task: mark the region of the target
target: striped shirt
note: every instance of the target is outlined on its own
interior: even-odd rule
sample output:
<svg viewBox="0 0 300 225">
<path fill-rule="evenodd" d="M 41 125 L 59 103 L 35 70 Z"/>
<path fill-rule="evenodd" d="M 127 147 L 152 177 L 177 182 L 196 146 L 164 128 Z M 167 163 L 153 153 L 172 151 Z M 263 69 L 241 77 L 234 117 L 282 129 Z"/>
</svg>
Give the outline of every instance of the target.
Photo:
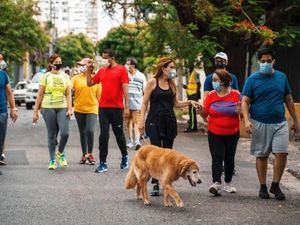
<svg viewBox="0 0 300 225">
<path fill-rule="evenodd" d="M 132 75 L 130 74 L 129 73 L 128 95 L 129 93 L 129 109 L 132 110 L 141 110 L 143 94 L 146 84 L 146 79 L 145 75 L 138 70 L 137 70 L 135 74 L 136 75 Z"/>
<path fill-rule="evenodd" d="M 215 134 L 220 135 L 231 135 L 235 133 L 239 130 L 239 118 L 237 110 L 237 105 L 241 100 L 241 96 L 239 91 L 232 89 L 230 93 L 224 96 L 220 97 L 215 90 L 210 92 L 204 102 L 204 107 L 206 112 L 209 116 L 208 125 L 208 130 Z"/>
</svg>

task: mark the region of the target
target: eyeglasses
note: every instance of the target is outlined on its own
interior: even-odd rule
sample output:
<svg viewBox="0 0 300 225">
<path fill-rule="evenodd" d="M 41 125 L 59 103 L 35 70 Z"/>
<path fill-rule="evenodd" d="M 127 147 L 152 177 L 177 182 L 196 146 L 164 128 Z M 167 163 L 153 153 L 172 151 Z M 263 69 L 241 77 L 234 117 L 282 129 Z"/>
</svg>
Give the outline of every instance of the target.
<svg viewBox="0 0 300 225">
<path fill-rule="evenodd" d="M 267 59 L 269 60 L 260 60 L 261 63 L 267 63 L 265 62 L 269 63 L 272 63 L 273 60 L 271 59 Z"/>
</svg>

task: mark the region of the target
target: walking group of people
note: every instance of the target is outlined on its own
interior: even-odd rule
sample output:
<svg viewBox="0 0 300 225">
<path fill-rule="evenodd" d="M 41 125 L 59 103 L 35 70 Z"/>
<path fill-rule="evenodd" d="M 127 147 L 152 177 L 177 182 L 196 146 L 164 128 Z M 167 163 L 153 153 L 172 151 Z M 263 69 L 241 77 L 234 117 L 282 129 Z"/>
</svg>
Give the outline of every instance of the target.
<svg viewBox="0 0 300 225">
<path fill-rule="evenodd" d="M 156 65 L 156 71 L 153 77 L 147 81 L 144 74 L 139 71 L 136 59 L 128 58 L 124 67 L 116 62 L 114 51 L 108 49 L 101 53 L 106 65 L 94 73 L 94 61 L 87 57 L 77 63 L 80 73 L 71 79 L 61 70 L 62 60 L 60 56 L 56 54 L 50 57 L 47 72 L 42 76 L 33 114 L 33 124 L 38 121 L 40 111 L 46 123 L 48 138 L 48 146 L 50 158 L 49 169 L 53 170 L 57 168 L 57 162 L 63 167 L 67 166 L 65 149 L 69 136 L 69 119 L 73 115 L 72 104 L 72 89 L 74 93 L 74 113 L 79 129 L 82 154 L 80 163 L 96 164 L 93 154 L 95 125 L 98 117 L 100 127 L 99 146 L 99 164 L 94 172 L 102 173 L 108 170 L 107 158 L 108 154 L 109 129 L 111 125 L 122 156 L 119 169 L 127 169 L 129 161 L 127 148 L 133 148 L 137 150 L 141 147 L 140 138 L 141 134 L 149 137 L 151 144 L 165 148 L 172 148 L 177 134 L 177 124 L 174 111 L 174 107 L 180 108 L 189 107 L 192 120 L 186 132 L 197 132 L 196 113 L 200 114 L 207 123 L 208 133 L 208 140 L 212 161 L 212 184 L 209 188 L 209 192 L 217 196 L 221 195 L 222 187 L 222 173 L 224 169 L 225 180 L 224 190 L 232 194 L 237 191 L 232 182 L 235 166 L 235 156 L 239 137 L 240 121 L 244 121 L 247 132 L 251 133 L 251 154 L 256 157 L 256 168 L 260 184 L 259 197 L 265 199 L 270 198 L 266 183 L 266 177 L 268 158 L 271 152 L 275 155 L 273 179 L 270 190 L 278 200 L 284 200 L 285 196 L 280 189 L 279 185 L 286 163 L 288 151 L 289 129 L 285 116 L 284 103 L 293 118 L 292 128 L 298 133 L 299 127 L 291 94 L 291 90 L 285 74 L 274 69 L 275 59 L 274 52 L 268 48 L 263 48 L 258 51 L 259 70 L 248 77 L 240 94 L 236 76 L 227 71 L 228 58 L 225 53 L 220 52 L 214 56 L 215 71 L 207 76 L 204 85 L 203 105 L 199 103 L 200 95 L 200 84 L 196 68 L 186 87 L 189 97 L 187 101 L 179 101 L 177 97 L 177 90 L 175 82 L 177 75 L 175 61 L 170 58 L 161 58 Z M 1 126 L 0 149 L 2 154 L 4 142 L 7 116 L 6 95 L 10 105 L 10 115 L 14 122 L 17 118 L 17 112 L 6 73 L 0 70 L 0 122 Z M 152 179 L 153 188 L 151 195 L 157 197 L 160 193 L 158 180 Z M 123 123 L 124 117 L 128 138 L 127 142 L 124 134 Z M 60 140 L 57 146 L 58 134 Z"/>
</svg>

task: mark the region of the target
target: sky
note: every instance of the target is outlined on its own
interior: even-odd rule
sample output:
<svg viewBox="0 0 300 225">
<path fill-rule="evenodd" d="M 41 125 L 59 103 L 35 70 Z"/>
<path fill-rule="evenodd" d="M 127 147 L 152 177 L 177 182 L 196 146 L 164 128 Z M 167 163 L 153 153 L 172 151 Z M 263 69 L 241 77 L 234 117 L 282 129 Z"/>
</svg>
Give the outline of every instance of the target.
<svg viewBox="0 0 300 225">
<path fill-rule="evenodd" d="M 100 6 L 100 15 L 99 20 L 100 18 L 99 25 L 99 38 L 101 39 L 105 37 L 107 35 L 108 31 L 114 27 L 117 27 L 121 25 L 122 23 L 122 10 L 118 10 L 118 11 L 114 16 L 112 19 L 107 13 L 106 13 L 101 5 Z"/>
</svg>

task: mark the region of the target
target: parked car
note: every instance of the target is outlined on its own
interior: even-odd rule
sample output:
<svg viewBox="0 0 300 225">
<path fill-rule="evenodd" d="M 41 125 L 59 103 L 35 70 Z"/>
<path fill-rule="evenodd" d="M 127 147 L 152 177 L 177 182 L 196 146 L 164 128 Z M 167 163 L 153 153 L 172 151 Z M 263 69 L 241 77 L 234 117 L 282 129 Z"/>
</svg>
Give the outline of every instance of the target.
<svg viewBox="0 0 300 225">
<path fill-rule="evenodd" d="M 32 109 L 32 108 L 35 103 L 35 102 L 37 95 L 39 87 L 39 83 L 40 77 L 44 74 L 41 72 L 37 72 L 33 77 L 30 84 L 28 86 L 26 93 L 25 101 L 26 107 L 26 109 Z"/>
<path fill-rule="evenodd" d="M 14 88 L 13 92 L 15 100 L 16 105 L 20 106 L 23 103 L 25 103 L 26 92 L 27 90 L 28 84 L 31 82 L 27 81 L 19 81 Z"/>
</svg>

